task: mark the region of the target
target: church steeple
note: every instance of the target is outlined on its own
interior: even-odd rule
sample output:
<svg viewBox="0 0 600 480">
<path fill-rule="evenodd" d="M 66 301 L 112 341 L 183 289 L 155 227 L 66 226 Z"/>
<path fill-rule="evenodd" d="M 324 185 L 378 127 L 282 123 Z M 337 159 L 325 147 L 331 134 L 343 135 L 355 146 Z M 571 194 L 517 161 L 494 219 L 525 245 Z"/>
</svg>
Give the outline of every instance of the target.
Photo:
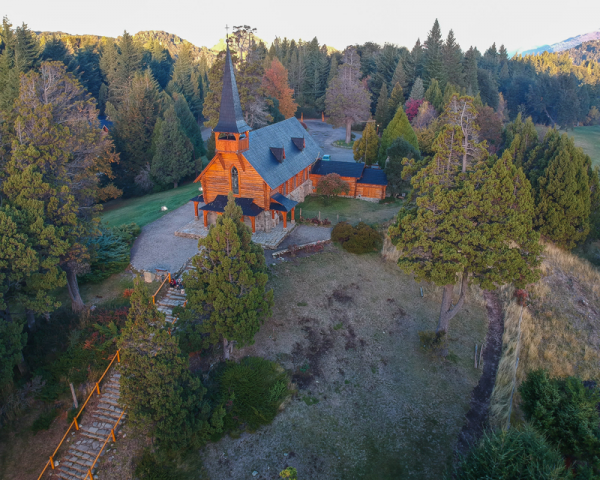
<svg viewBox="0 0 600 480">
<path fill-rule="evenodd" d="M 244 119 L 241 107 L 230 51 L 229 44 L 227 44 L 225 65 L 224 69 L 222 90 L 219 119 L 217 126 L 213 130 L 214 132 L 223 133 L 241 134 L 252 130 L 247 124 Z"/>
</svg>

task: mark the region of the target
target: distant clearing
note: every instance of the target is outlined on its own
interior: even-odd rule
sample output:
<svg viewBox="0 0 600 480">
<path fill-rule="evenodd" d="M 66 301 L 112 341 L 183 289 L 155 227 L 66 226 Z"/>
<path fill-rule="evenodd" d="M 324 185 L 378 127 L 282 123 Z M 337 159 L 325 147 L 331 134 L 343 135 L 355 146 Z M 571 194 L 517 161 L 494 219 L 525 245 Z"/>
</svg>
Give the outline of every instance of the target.
<svg viewBox="0 0 600 480">
<path fill-rule="evenodd" d="M 575 127 L 572 131 L 568 132 L 575 140 L 576 145 L 582 148 L 586 154 L 587 154 L 591 157 L 593 165 L 597 165 L 600 166 L 600 125 L 595 126 Z"/>
</svg>

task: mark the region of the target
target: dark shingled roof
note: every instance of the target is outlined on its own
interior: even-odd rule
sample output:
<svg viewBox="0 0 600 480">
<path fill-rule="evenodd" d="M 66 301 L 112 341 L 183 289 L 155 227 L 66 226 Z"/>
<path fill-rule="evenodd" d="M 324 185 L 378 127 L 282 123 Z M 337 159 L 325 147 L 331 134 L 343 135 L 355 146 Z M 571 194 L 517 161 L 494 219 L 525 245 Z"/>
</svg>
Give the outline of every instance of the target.
<svg viewBox="0 0 600 480">
<path fill-rule="evenodd" d="M 357 181 L 357 183 L 365 184 L 378 185 L 388 185 L 387 177 L 384 171 L 380 169 L 366 168 L 365 167 L 362 178 Z"/>
<path fill-rule="evenodd" d="M 263 210 L 262 208 L 253 203 L 253 199 L 249 198 L 235 198 L 236 204 L 242 208 L 243 215 L 253 217 L 258 216 Z M 203 206 L 199 209 L 214 212 L 223 212 L 228 201 L 228 197 L 224 195 L 217 195 L 214 201 Z"/>
<path fill-rule="evenodd" d="M 292 200 L 286 197 L 279 193 L 275 193 L 270 197 L 274 200 L 280 204 L 284 207 L 284 211 L 288 212 L 292 210 L 298 203 L 298 202 Z M 273 205 L 273 202 L 271 202 L 271 205 Z M 281 211 L 282 210 L 276 209 L 277 210 Z"/>
<path fill-rule="evenodd" d="M 302 151 L 305 147 L 305 141 L 304 137 L 302 138 L 292 138 L 292 141 L 297 148 Z"/>
<path fill-rule="evenodd" d="M 311 136 L 307 134 L 298 119 L 292 118 L 249 132 L 249 150 L 242 153 L 252 166 L 271 188 L 276 188 L 289 179 L 314 163 L 321 152 L 319 147 Z M 280 163 L 275 159 L 270 149 L 272 145 L 280 145 L 286 150 L 286 159 Z M 297 138 L 305 136 L 305 148 L 301 151 L 293 145 L 292 138 Z"/>
<path fill-rule="evenodd" d="M 284 148 L 273 147 L 269 147 L 271 152 L 279 163 L 283 162 L 285 158 L 285 153 Z"/>
<path fill-rule="evenodd" d="M 196 202 L 200 202 L 204 203 L 203 195 L 199 195 L 194 197 L 189 201 Z"/>
<path fill-rule="evenodd" d="M 98 116 L 98 119 L 100 123 L 101 128 L 105 127 L 110 130 L 113 126 L 113 122 L 108 120 L 106 116 Z"/>
<path fill-rule="evenodd" d="M 336 173 L 343 177 L 361 178 L 365 166 L 364 163 L 332 161 L 324 161 L 320 160 L 314 165 L 311 173 L 317 175 L 326 175 L 332 173 Z"/>
<path fill-rule="evenodd" d="M 228 44 L 227 48 L 224 72 L 220 109 L 219 121 L 217 125 L 213 130 L 214 132 L 225 133 L 243 133 L 252 129 L 245 122 L 242 111 L 236 82 L 235 75 Z"/>
</svg>

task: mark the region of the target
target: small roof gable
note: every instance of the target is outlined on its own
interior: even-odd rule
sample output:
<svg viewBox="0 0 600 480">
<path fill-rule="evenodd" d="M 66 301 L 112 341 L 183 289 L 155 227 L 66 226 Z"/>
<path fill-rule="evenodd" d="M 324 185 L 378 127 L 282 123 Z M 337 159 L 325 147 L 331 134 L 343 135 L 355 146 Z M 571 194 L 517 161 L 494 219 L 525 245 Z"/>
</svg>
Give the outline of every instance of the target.
<svg viewBox="0 0 600 480">
<path fill-rule="evenodd" d="M 289 212 L 293 208 L 299 203 L 286 197 L 280 193 L 277 192 L 272 195 L 271 194 L 271 198 L 283 206 L 285 211 Z M 271 205 L 273 205 L 273 202 L 271 202 Z M 277 208 L 276 208 L 276 210 L 281 210 Z"/>
<path fill-rule="evenodd" d="M 273 155 L 279 163 L 282 163 L 285 158 L 285 152 L 284 148 L 272 147 L 270 147 L 270 150 Z"/>
<path fill-rule="evenodd" d="M 305 147 L 305 141 L 304 137 L 300 138 L 294 137 L 296 138 L 292 138 L 292 141 L 293 143 L 298 149 L 302 151 Z"/>
<path fill-rule="evenodd" d="M 337 173 L 342 177 L 359 178 L 362 176 L 365 165 L 362 163 L 351 162 L 331 161 L 325 161 L 319 160 L 313 167 L 311 173 L 317 175 L 326 175 L 332 173 Z"/>
<path fill-rule="evenodd" d="M 384 185 L 384 186 L 388 184 L 386 173 L 382 169 L 365 168 L 362 177 L 356 183 L 375 185 Z"/>
<path fill-rule="evenodd" d="M 223 78 L 223 82 L 220 107 L 219 121 L 217 125 L 212 131 L 222 133 L 242 133 L 251 130 L 245 121 L 242 111 L 235 76 L 234 68 L 232 63 L 229 45 L 227 45 L 226 57 Z"/>
<path fill-rule="evenodd" d="M 250 132 L 249 137 L 249 149 L 243 153 L 244 157 L 271 188 L 276 188 L 289 179 L 314 163 L 320 155 L 321 149 L 296 118 L 292 117 L 281 122 Z M 270 149 L 272 145 L 281 145 L 286 153 L 286 160 L 280 163 L 274 157 Z M 305 137 L 305 148 L 301 151 L 293 145 L 292 138 L 298 138 Z"/>
<path fill-rule="evenodd" d="M 235 197 L 235 203 L 242 208 L 242 215 L 247 216 L 254 217 L 259 215 L 264 210 L 254 203 L 252 198 Z M 214 212 L 223 212 L 228 202 L 228 197 L 225 195 L 217 195 L 213 201 L 201 207 L 200 210 L 204 210 Z"/>
</svg>

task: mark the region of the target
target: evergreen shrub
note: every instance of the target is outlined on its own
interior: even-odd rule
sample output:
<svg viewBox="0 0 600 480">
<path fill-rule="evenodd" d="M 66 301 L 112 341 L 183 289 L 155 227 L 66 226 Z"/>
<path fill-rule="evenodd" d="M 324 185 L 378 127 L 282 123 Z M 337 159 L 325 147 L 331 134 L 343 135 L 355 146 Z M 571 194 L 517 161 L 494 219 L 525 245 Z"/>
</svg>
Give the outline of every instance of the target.
<svg viewBox="0 0 600 480">
<path fill-rule="evenodd" d="M 597 388 L 587 388 L 580 379 L 575 377 L 561 378 L 550 378 L 547 372 L 543 370 L 537 370 L 529 373 L 526 380 L 520 385 L 521 406 L 526 418 L 534 428 L 546 436 L 552 444 L 557 445 L 563 455 L 587 462 L 596 468 L 600 468 L 600 415 L 597 408 L 600 403 L 600 394 Z"/>
<path fill-rule="evenodd" d="M 41 413 L 33 423 L 31 429 L 35 433 L 36 433 L 42 430 L 48 430 L 50 427 L 53 421 L 58 415 L 58 411 L 54 408 L 48 410 Z"/>
<path fill-rule="evenodd" d="M 345 250 L 351 253 L 359 254 L 371 252 L 380 250 L 382 245 L 382 236 L 377 230 L 363 222 L 354 227 L 346 222 L 340 222 L 333 228 L 332 235 L 332 240 L 340 243 Z"/>
<path fill-rule="evenodd" d="M 123 271 L 128 267 L 130 260 L 130 251 L 132 243 L 139 234 L 142 229 L 134 223 L 111 228 L 107 227 L 100 227 L 100 235 L 91 238 L 88 245 L 92 258 L 90 268 L 90 272 L 82 276 L 80 280 L 81 283 L 98 283 L 112 275 Z"/>
<path fill-rule="evenodd" d="M 572 478 L 565 468 L 564 461 L 557 449 L 550 446 L 544 437 L 530 427 L 520 430 L 514 428 L 507 431 L 496 431 L 489 433 L 485 433 L 479 442 L 457 466 L 451 478 L 458 480 L 556 480 Z"/>
<path fill-rule="evenodd" d="M 226 413 L 223 422 L 223 432 L 231 432 L 243 430 L 254 431 L 262 425 L 270 424 L 277 414 L 282 403 L 291 394 L 288 388 L 289 378 L 286 372 L 276 363 L 257 357 L 246 357 L 238 363 L 229 361 L 223 364 L 216 370 L 215 381 L 218 391 L 216 397 L 216 402 L 225 408 Z"/>
</svg>

